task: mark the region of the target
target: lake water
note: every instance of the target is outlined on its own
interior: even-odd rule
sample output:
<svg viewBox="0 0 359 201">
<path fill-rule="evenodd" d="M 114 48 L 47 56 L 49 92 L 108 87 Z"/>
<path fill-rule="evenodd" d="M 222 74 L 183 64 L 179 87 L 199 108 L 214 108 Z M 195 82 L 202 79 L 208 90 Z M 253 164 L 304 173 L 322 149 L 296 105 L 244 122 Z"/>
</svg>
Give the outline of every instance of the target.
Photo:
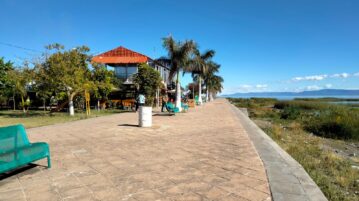
<svg viewBox="0 0 359 201">
<path fill-rule="evenodd" d="M 338 101 L 334 102 L 330 102 L 330 103 L 337 104 L 359 104 L 359 101 Z"/>
<path fill-rule="evenodd" d="M 359 96 L 250 96 L 243 94 L 244 95 L 240 95 L 231 97 L 232 98 L 274 98 L 280 100 L 292 100 L 296 98 L 333 98 L 350 99 L 359 99 Z M 357 101 L 347 101 L 345 102 L 351 102 L 358 103 Z M 350 103 L 346 103 L 348 104 Z"/>
</svg>

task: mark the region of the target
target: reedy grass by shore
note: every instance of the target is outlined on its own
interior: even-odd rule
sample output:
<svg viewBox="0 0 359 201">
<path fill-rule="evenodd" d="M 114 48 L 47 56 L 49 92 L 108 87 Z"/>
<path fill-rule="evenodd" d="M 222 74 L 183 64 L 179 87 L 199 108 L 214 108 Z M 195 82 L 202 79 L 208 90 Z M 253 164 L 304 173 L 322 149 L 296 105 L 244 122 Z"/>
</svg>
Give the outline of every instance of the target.
<svg viewBox="0 0 359 201">
<path fill-rule="evenodd" d="M 275 141 L 295 159 L 301 164 L 321 189 L 328 199 L 332 201 L 354 201 L 359 200 L 359 170 L 351 166 L 359 166 L 359 160 L 357 156 L 348 157 L 341 154 L 341 150 L 337 151 L 337 147 L 333 148 L 334 145 L 353 144 L 358 152 L 359 146 L 357 128 L 358 121 L 357 116 L 359 111 L 352 107 L 331 105 L 317 100 L 313 101 L 307 100 L 279 101 L 274 99 L 229 99 L 232 103 L 238 107 L 244 107 L 248 108 L 250 117 Z M 341 129 L 330 132 L 331 127 L 322 125 L 335 125 Z M 350 133 L 342 136 L 339 135 L 344 131 Z"/>
</svg>

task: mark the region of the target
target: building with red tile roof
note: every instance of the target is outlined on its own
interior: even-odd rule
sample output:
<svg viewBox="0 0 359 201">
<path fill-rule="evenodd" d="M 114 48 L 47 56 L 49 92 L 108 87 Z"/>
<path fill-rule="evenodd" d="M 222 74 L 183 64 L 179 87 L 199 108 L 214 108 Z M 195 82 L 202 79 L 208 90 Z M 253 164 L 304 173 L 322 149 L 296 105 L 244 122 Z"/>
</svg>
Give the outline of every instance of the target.
<svg viewBox="0 0 359 201">
<path fill-rule="evenodd" d="M 93 57 L 92 61 L 95 62 L 99 63 L 103 63 L 107 65 L 115 67 L 116 66 L 126 64 L 132 64 L 147 63 L 153 60 L 147 56 L 144 55 L 120 46 L 116 48 Z"/>
<path fill-rule="evenodd" d="M 91 62 L 101 63 L 114 68 L 116 76 L 125 80 L 125 82 L 131 84 L 132 82 L 132 77 L 137 71 L 138 66 L 143 63 L 147 63 L 158 71 L 159 71 L 162 78 L 165 84 L 167 84 L 171 81 L 168 78 L 170 67 L 169 63 L 163 62 L 163 59 L 158 60 L 154 60 L 147 56 L 121 46 L 116 48 L 100 54 L 93 57 Z"/>
</svg>

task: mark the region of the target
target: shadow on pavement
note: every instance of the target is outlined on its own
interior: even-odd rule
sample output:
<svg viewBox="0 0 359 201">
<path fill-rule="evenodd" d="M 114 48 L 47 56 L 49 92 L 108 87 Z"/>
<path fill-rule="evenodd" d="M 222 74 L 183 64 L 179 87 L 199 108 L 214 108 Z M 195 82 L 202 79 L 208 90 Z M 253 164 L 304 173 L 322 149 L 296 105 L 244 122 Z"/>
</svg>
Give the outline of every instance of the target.
<svg viewBox="0 0 359 201">
<path fill-rule="evenodd" d="M 140 127 L 138 125 L 132 124 L 120 124 L 117 126 L 130 127 Z"/>
<path fill-rule="evenodd" d="M 18 174 L 22 173 L 31 169 L 33 170 L 31 171 L 28 172 L 39 171 L 41 170 L 32 169 L 38 166 L 41 167 L 47 167 L 45 166 L 39 165 L 31 163 L 30 164 L 20 168 L 4 173 L 0 174 L 0 181 L 2 180 Z"/>
</svg>

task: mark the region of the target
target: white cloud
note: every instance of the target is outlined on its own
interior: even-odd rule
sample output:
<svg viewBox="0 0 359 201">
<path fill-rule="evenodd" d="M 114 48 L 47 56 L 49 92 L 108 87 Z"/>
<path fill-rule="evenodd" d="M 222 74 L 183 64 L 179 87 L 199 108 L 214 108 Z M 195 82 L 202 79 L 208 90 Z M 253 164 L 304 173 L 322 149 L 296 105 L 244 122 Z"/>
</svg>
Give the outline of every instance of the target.
<svg viewBox="0 0 359 201">
<path fill-rule="evenodd" d="M 331 77 L 336 78 L 347 78 L 351 75 L 347 73 L 341 73 L 339 74 L 335 74 L 331 75 Z"/>
<path fill-rule="evenodd" d="M 296 88 L 293 90 L 287 90 L 289 91 L 298 92 L 302 92 L 303 90 L 303 88 Z"/>
<path fill-rule="evenodd" d="M 243 92 L 248 92 L 254 87 L 251 85 L 243 84 L 236 87 L 234 87 L 224 88 L 224 90 L 222 92 L 222 94 L 231 94 Z"/>
<path fill-rule="evenodd" d="M 352 74 L 347 73 L 343 72 L 344 73 L 338 73 L 330 75 L 325 74 L 319 75 L 304 76 L 300 77 L 295 77 L 290 80 L 295 81 L 321 81 L 327 78 L 339 78 L 344 79 L 348 78 L 352 76 L 356 76 L 359 77 L 359 72 Z"/>
<path fill-rule="evenodd" d="M 257 84 L 255 87 L 258 89 L 264 89 L 268 88 L 268 85 L 266 84 Z"/>
<path fill-rule="evenodd" d="M 297 92 L 304 91 L 311 91 L 315 90 L 328 89 L 333 87 L 333 85 L 329 83 L 330 84 L 320 85 L 321 86 L 315 85 L 310 85 L 303 88 L 297 88 L 296 90 Z"/>
<path fill-rule="evenodd" d="M 253 86 L 252 85 L 242 84 L 243 85 L 239 85 L 238 89 L 240 90 L 247 91 L 253 88 Z"/>
<path fill-rule="evenodd" d="M 242 84 L 236 87 L 225 88 L 222 93 L 223 94 L 243 93 L 250 92 L 261 92 L 266 90 L 267 88 L 268 90 L 268 85 L 266 84 L 260 84 L 252 85 L 246 84 Z"/>
<path fill-rule="evenodd" d="M 308 86 L 307 85 L 306 90 L 312 91 L 310 90 L 318 90 L 322 88 L 316 85 L 310 85 L 312 86 Z"/>
<path fill-rule="evenodd" d="M 300 77 L 295 77 L 291 79 L 294 81 L 319 81 L 323 80 L 329 76 L 325 74 L 322 75 L 315 75 Z"/>
</svg>

